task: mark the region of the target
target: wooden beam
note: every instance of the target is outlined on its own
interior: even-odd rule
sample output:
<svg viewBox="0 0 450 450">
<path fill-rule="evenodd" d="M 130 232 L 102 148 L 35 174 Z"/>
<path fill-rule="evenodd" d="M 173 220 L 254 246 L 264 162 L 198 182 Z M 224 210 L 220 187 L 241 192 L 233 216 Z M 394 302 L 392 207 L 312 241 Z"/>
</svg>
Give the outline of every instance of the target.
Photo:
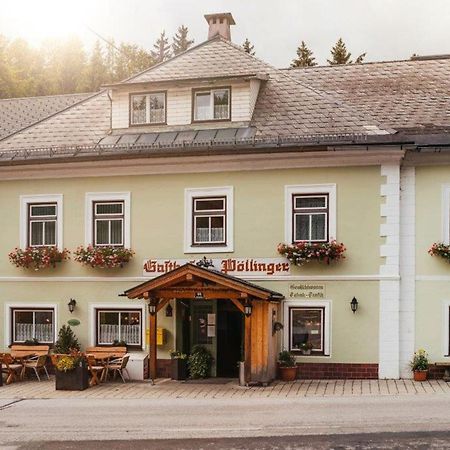
<svg viewBox="0 0 450 450">
<path fill-rule="evenodd" d="M 229 298 L 236 307 L 243 313 L 244 313 L 244 307 L 241 302 L 237 299 L 231 298 Z"/>
<path fill-rule="evenodd" d="M 143 298 L 147 300 L 149 299 L 149 293 L 148 291 L 143 293 Z"/>
<path fill-rule="evenodd" d="M 157 312 L 158 312 L 172 299 L 168 298 L 164 298 L 166 299 L 161 299 L 158 304 L 157 307 Z"/>
<path fill-rule="evenodd" d="M 195 299 L 196 293 L 201 292 L 204 298 L 212 300 L 219 299 L 240 299 L 240 293 L 235 291 L 231 290 L 216 288 L 212 288 L 178 287 L 180 288 L 175 287 L 169 288 L 157 290 L 152 293 L 155 297 L 162 299 Z"/>
<path fill-rule="evenodd" d="M 251 338 L 252 326 L 251 315 L 245 316 L 244 331 L 244 376 L 246 384 L 250 383 L 251 379 Z"/>
<path fill-rule="evenodd" d="M 149 353 L 150 378 L 154 381 L 157 377 L 157 314 L 153 314 L 155 315 L 150 315 L 149 320 L 149 327 L 150 339 L 149 346 L 150 344 Z"/>
</svg>

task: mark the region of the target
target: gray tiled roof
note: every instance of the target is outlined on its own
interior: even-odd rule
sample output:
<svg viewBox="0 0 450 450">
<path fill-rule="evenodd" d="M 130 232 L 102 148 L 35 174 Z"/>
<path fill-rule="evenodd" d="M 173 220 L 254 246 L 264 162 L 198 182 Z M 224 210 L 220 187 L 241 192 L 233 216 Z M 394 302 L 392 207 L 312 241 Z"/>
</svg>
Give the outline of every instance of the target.
<svg viewBox="0 0 450 450">
<path fill-rule="evenodd" d="M 257 136 L 288 136 L 338 134 L 352 133 L 357 134 L 387 134 L 393 131 L 387 127 L 383 129 L 376 119 L 371 118 L 351 105 L 350 106 L 337 97 L 313 88 L 309 84 L 300 82 L 286 72 L 278 70 L 273 70 L 268 81 L 262 85 L 255 108 L 251 124 L 257 128 Z"/>
<path fill-rule="evenodd" d="M 236 46 L 225 40 L 219 36 L 207 41 L 206 41 L 167 61 L 154 66 L 147 70 L 124 81 L 123 83 L 132 83 L 155 82 L 189 79 L 239 76 L 250 75 L 255 75 L 261 73 L 265 73 L 270 66 L 260 60 L 253 58 Z"/>
<path fill-rule="evenodd" d="M 20 98 L 4 99 L 0 100 L 0 140 L 39 121 L 91 96 L 93 94 L 68 94 L 66 95 L 60 95 L 36 97 Z"/>
<path fill-rule="evenodd" d="M 47 118 L 28 128 L 7 138 L 0 142 L 0 150 L 9 150 L 18 149 L 84 145 L 94 145 L 103 137 L 107 134 L 110 128 L 110 102 L 107 91 L 102 91 L 66 109 L 59 113 Z"/>
<path fill-rule="evenodd" d="M 190 79 L 197 77 L 234 76 L 253 73 L 267 74 L 267 81 L 262 81 L 252 120 L 248 123 L 235 125 L 239 130 L 194 130 L 172 126 L 166 132 L 139 134 L 135 130 L 110 136 L 111 105 L 106 91 L 93 95 L 0 141 L 0 152 L 8 150 L 67 147 L 69 155 L 72 147 L 84 146 L 83 152 L 119 152 L 128 149 L 150 147 L 155 150 L 183 147 L 187 141 L 192 146 L 208 145 L 215 146 L 221 143 L 251 144 L 282 145 L 297 142 L 331 142 L 341 140 L 352 142 L 371 138 L 375 135 L 387 135 L 402 129 L 438 129 L 450 130 L 450 60 L 409 61 L 285 70 L 279 70 L 247 54 L 240 48 L 220 38 L 216 38 L 202 44 L 167 62 L 142 73 L 124 83 L 140 81 L 144 82 L 182 77 Z M 9 104 L 17 116 L 18 128 L 27 120 L 27 112 L 21 105 L 21 100 L 16 100 L 17 108 Z M 34 151 L 33 157 L 44 157 L 48 152 Z"/>
<path fill-rule="evenodd" d="M 411 128 L 415 129 L 423 127 L 430 128 L 450 128 L 450 59 L 435 59 L 370 63 L 364 64 L 305 68 L 301 69 L 293 69 L 285 71 L 291 76 L 315 89 L 330 93 L 336 98 L 355 108 L 368 116 L 381 123 L 398 130 Z"/>
</svg>

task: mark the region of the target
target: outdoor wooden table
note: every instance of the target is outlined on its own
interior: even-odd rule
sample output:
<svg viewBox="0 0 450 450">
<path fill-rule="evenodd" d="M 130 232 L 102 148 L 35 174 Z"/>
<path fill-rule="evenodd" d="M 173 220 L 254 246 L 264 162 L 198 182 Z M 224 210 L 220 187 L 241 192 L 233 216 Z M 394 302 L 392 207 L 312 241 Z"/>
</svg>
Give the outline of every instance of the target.
<svg viewBox="0 0 450 450">
<path fill-rule="evenodd" d="M 0 361 L 2 366 L 4 365 L 6 370 L 7 375 L 6 384 L 13 382 L 17 375 L 20 381 L 23 377 L 23 363 L 19 362 L 15 363 L 15 358 L 9 353 L 4 353 L 0 355 Z M 22 369 L 18 375 L 17 373 L 17 369 L 19 369 L 19 365 Z M 4 372 L 3 366 L 0 375 Z"/>
<path fill-rule="evenodd" d="M 110 359 L 119 357 L 112 353 L 110 354 L 106 354 L 102 352 L 103 353 L 89 353 L 85 355 L 87 356 L 91 356 L 95 358 L 96 362 L 100 365 L 104 366 L 106 368 L 107 365 Z M 106 376 L 107 372 L 105 368 L 99 382 L 103 382 L 106 380 Z"/>
</svg>

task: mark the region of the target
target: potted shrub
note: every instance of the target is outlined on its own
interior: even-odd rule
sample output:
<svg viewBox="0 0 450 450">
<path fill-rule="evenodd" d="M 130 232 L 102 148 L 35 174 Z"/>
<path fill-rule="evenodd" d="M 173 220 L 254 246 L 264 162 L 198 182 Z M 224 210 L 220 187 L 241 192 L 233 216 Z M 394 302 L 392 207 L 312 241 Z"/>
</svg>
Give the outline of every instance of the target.
<svg viewBox="0 0 450 450">
<path fill-rule="evenodd" d="M 278 358 L 280 378 L 283 381 L 294 381 L 297 376 L 297 366 L 296 362 L 295 357 L 291 352 L 285 350 L 280 352 Z"/>
<path fill-rule="evenodd" d="M 70 354 L 72 350 L 80 350 L 80 345 L 76 336 L 73 332 L 70 326 L 63 325 L 59 331 L 58 338 L 55 344 L 54 349 L 54 353 L 59 354 Z"/>
<path fill-rule="evenodd" d="M 187 376 L 187 355 L 181 352 L 177 351 L 173 351 L 170 353 L 171 359 L 171 378 L 174 380 L 186 380 Z"/>
<path fill-rule="evenodd" d="M 310 355 L 313 347 L 312 343 L 308 342 L 304 342 L 299 345 L 299 348 L 303 355 Z"/>
<path fill-rule="evenodd" d="M 56 363 L 55 378 L 55 384 L 56 390 L 77 390 L 79 391 L 87 389 L 89 384 L 89 378 L 84 355 L 77 350 L 73 350 L 70 354 L 61 356 Z"/>
<path fill-rule="evenodd" d="M 199 378 L 208 378 L 210 375 L 211 368 L 213 360 L 212 354 L 204 347 L 200 345 L 195 345 L 192 349 L 191 353 L 188 358 L 188 366 L 190 378 L 196 379 Z"/>
<path fill-rule="evenodd" d="M 425 350 L 420 349 L 416 352 L 415 352 L 412 360 L 410 363 L 411 369 L 414 375 L 414 381 L 426 381 L 429 367 L 428 356 Z"/>
</svg>

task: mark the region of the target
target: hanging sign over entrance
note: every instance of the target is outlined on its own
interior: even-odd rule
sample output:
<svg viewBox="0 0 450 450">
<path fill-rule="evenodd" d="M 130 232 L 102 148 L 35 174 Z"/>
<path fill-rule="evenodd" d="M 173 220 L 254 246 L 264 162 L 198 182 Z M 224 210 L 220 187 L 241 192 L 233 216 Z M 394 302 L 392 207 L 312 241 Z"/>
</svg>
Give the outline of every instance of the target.
<svg viewBox="0 0 450 450">
<path fill-rule="evenodd" d="M 275 276 L 286 275 L 290 275 L 290 264 L 283 258 L 225 258 L 223 259 L 212 259 L 213 266 L 212 268 L 226 274 L 234 276 L 263 276 L 269 278 Z M 144 276 L 155 277 L 171 271 L 189 262 L 195 264 L 200 260 L 178 259 L 146 259 L 143 264 L 143 272 Z"/>
</svg>

